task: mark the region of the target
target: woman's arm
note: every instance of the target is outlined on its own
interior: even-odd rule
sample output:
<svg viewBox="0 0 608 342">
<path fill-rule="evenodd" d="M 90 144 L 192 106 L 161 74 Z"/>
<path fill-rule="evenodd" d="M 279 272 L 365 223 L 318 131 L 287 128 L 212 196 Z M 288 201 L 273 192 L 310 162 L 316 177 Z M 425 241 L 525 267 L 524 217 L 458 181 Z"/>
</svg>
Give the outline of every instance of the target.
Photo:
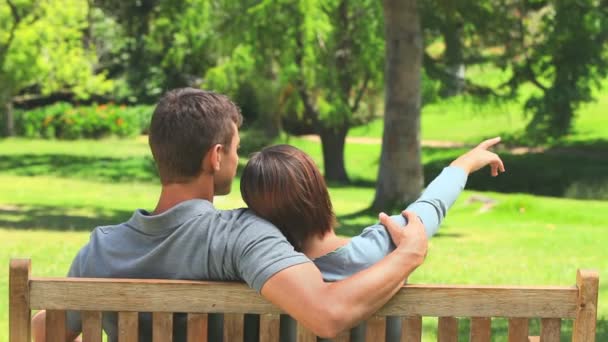
<svg viewBox="0 0 608 342">
<path fill-rule="evenodd" d="M 494 138 L 485 141 L 456 159 L 437 176 L 428 186 L 417 201 L 408 206 L 406 210 L 413 212 L 418 216 L 424 225 L 427 237 L 433 236 L 438 230 L 448 211 L 464 188 L 469 174 L 490 164 L 491 170 L 491 175 L 496 176 L 505 169 L 500 157 L 487 149 L 499 143 L 501 138 Z M 396 241 L 382 225 L 377 224 L 364 229 L 360 235 L 353 237 L 350 243 L 342 248 L 338 253 L 331 253 L 313 261 L 322 272 L 325 279 L 329 281 L 335 281 L 346 277 L 369 267 L 377 262 L 394 250 Z M 406 219 L 400 215 L 395 215 L 390 218 L 399 225 L 406 225 Z"/>
</svg>

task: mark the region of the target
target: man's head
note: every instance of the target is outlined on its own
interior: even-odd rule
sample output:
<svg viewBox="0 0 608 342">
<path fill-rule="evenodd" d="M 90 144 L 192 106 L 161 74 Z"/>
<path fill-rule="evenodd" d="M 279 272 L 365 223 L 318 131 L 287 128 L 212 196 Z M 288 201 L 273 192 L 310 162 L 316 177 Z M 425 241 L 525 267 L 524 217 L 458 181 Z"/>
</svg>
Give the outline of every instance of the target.
<svg viewBox="0 0 608 342">
<path fill-rule="evenodd" d="M 160 175 L 163 185 L 178 183 L 189 183 L 195 180 L 202 174 L 208 174 L 213 176 L 215 194 L 219 195 L 228 193 L 235 173 L 238 162 L 237 148 L 239 143 L 238 130 L 243 120 L 239 108 L 226 96 L 207 91 L 191 88 L 181 88 L 167 92 L 160 100 L 153 114 L 150 127 L 149 144 Z"/>
</svg>

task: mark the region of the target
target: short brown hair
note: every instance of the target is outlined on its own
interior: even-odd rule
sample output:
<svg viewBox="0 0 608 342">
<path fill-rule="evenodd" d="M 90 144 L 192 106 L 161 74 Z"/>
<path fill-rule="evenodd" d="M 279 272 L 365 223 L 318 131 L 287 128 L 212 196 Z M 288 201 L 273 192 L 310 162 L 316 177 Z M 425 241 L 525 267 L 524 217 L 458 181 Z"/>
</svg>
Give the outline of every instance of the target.
<svg viewBox="0 0 608 342">
<path fill-rule="evenodd" d="M 304 152 L 290 145 L 278 145 L 268 147 L 257 153 L 253 154 L 243 171 L 241 179 L 241 193 L 244 201 L 257 215 L 269 221 L 279 228 L 296 250 L 301 251 L 304 243 L 307 239 L 315 235 L 321 236 L 335 227 L 336 220 L 325 181 L 313 160 Z"/>
<path fill-rule="evenodd" d="M 191 88 L 179 88 L 168 92 L 162 97 L 156 107 L 151 120 L 149 139 L 149 144 L 163 184 L 188 182 L 199 175 L 202 161 L 208 150 L 215 144 L 230 145 L 234 132 L 233 123 L 240 128 L 242 117 L 239 109 L 227 96 L 208 91 Z"/>
</svg>

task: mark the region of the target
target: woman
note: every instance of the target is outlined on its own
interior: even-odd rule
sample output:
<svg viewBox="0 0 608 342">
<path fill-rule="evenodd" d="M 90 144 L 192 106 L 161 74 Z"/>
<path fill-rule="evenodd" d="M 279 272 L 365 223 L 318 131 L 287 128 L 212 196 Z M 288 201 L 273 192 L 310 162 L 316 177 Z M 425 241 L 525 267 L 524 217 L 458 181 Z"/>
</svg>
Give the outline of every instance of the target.
<svg viewBox="0 0 608 342">
<path fill-rule="evenodd" d="M 360 235 L 350 238 L 338 237 L 335 232 L 336 219 L 324 179 L 314 162 L 308 155 L 293 146 L 285 145 L 278 145 L 266 148 L 253 155 L 245 167 L 241 179 L 241 192 L 245 202 L 256 214 L 277 226 L 298 251 L 302 252 L 315 262 L 326 281 L 335 281 L 345 278 L 378 262 L 395 248 L 388 231 L 378 224 L 365 228 Z M 468 174 L 474 172 L 487 165 L 491 165 L 491 175 L 495 176 L 506 170 L 499 156 L 487 150 L 499 142 L 501 138 L 494 138 L 483 142 L 473 149 L 456 159 L 435 178 L 416 201 L 406 208 L 410 211 L 416 213 L 423 223 L 428 237 L 435 234 L 447 212 L 465 186 Z M 402 224 L 406 223 L 402 215 L 391 217 Z"/>
<path fill-rule="evenodd" d="M 324 179 L 314 162 L 308 155 L 293 146 L 285 145 L 279 145 L 266 148 L 253 155 L 245 167 L 241 180 L 241 192 L 245 202 L 257 215 L 270 221 L 280 229 L 297 250 L 301 251 L 314 260 L 327 281 L 339 280 L 357 272 L 380 260 L 394 248 L 387 231 L 381 225 L 374 225 L 367 228 L 359 235 L 351 239 L 340 237 L 335 234 L 336 221 L 331 202 Z M 451 163 L 441 174 L 430 183 L 419 199 L 406 209 L 415 212 L 423 222 L 428 236 L 434 235 L 447 212 L 465 186 L 468 174 L 490 164 L 492 176 L 497 176 L 499 172 L 504 172 L 504 166 L 500 158 L 487 149 L 499 142 L 501 138 L 494 138 L 483 142 Z M 402 215 L 392 217 L 405 224 Z"/>
</svg>

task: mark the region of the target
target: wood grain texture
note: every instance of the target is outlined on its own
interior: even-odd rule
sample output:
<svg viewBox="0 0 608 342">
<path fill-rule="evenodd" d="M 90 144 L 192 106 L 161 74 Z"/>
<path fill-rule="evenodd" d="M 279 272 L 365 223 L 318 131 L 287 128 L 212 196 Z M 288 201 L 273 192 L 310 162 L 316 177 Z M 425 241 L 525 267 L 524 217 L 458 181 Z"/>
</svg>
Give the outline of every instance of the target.
<svg viewBox="0 0 608 342">
<path fill-rule="evenodd" d="M 422 319 L 419 315 L 415 317 L 406 317 L 402 319 L 402 323 L 401 342 L 420 342 L 422 337 Z"/>
<path fill-rule="evenodd" d="M 483 317 L 471 317 L 470 334 L 470 342 L 490 342 L 491 338 L 491 318 Z"/>
<path fill-rule="evenodd" d="M 224 340 L 227 341 L 242 342 L 244 338 L 244 314 L 224 314 Z"/>
<path fill-rule="evenodd" d="M 351 341 L 350 337 L 351 339 L 350 329 L 347 329 L 338 335 L 333 341 L 336 342 L 349 342 Z"/>
<path fill-rule="evenodd" d="M 208 314 L 194 314 L 190 313 L 192 314 L 188 314 L 187 320 L 188 342 L 208 342 Z"/>
<path fill-rule="evenodd" d="M 297 342 L 316 342 L 317 340 L 317 336 L 301 324 L 298 321 L 297 326 Z"/>
<path fill-rule="evenodd" d="M 46 337 L 48 341 L 66 341 L 66 312 L 63 310 L 46 310 Z"/>
<path fill-rule="evenodd" d="M 529 333 L 529 320 L 526 318 L 509 318 L 508 338 L 508 342 L 527 342 Z"/>
<path fill-rule="evenodd" d="M 30 305 L 32 309 L 48 308 L 58 309 L 116 311 L 163 311 L 170 308 L 176 312 L 204 313 L 209 312 L 247 313 L 282 313 L 279 309 L 273 306 L 254 291 L 243 284 L 234 283 L 120 279 L 80 279 L 66 278 L 56 279 L 48 278 L 42 279 L 34 278 L 30 283 Z M 551 317 L 574 318 L 577 312 L 578 288 L 574 287 L 500 287 L 482 286 L 406 285 L 382 308 L 374 315 L 378 316 L 395 315 L 399 316 L 510 317 Z"/>
<path fill-rule="evenodd" d="M 577 285 L 579 292 L 576 316 L 573 327 L 573 336 L 572 340 L 575 342 L 594 342 L 596 333 L 597 309 L 598 302 L 599 274 L 597 271 L 587 270 L 579 270 L 577 273 Z"/>
<path fill-rule="evenodd" d="M 543 342 L 560 342 L 560 337 L 561 319 L 557 318 L 543 318 L 541 321 L 541 329 L 540 340 Z"/>
<path fill-rule="evenodd" d="M 153 323 L 152 342 L 171 342 L 173 337 L 173 314 L 165 312 L 153 312 Z"/>
<path fill-rule="evenodd" d="M 102 313 L 98 311 L 81 311 L 82 318 L 83 336 L 83 342 L 102 342 Z"/>
<path fill-rule="evenodd" d="M 29 280 L 31 272 L 31 261 L 28 259 L 11 259 L 9 266 L 9 342 L 30 342 L 31 338 L 30 336 L 31 328 L 30 318 L 31 314 L 29 299 Z"/>
<path fill-rule="evenodd" d="M 261 314 L 260 317 L 260 342 L 278 342 L 280 337 L 280 314 Z"/>
<path fill-rule="evenodd" d="M 386 318 L 384 317 L 373 316 L 366 321 L 366 341 L 382 341 L 386 340 Z"/>
<path fill-rule="evenodd" d="M 439 317 L 438 330 L 438 342 L 458 342 L 458 320 L 453 317 Z"/>
<path fill-rule="evenodd" d="M 138 341 L 138 312 L 118 312 L 118 342 L 127 342 Z"/>
</svg>

